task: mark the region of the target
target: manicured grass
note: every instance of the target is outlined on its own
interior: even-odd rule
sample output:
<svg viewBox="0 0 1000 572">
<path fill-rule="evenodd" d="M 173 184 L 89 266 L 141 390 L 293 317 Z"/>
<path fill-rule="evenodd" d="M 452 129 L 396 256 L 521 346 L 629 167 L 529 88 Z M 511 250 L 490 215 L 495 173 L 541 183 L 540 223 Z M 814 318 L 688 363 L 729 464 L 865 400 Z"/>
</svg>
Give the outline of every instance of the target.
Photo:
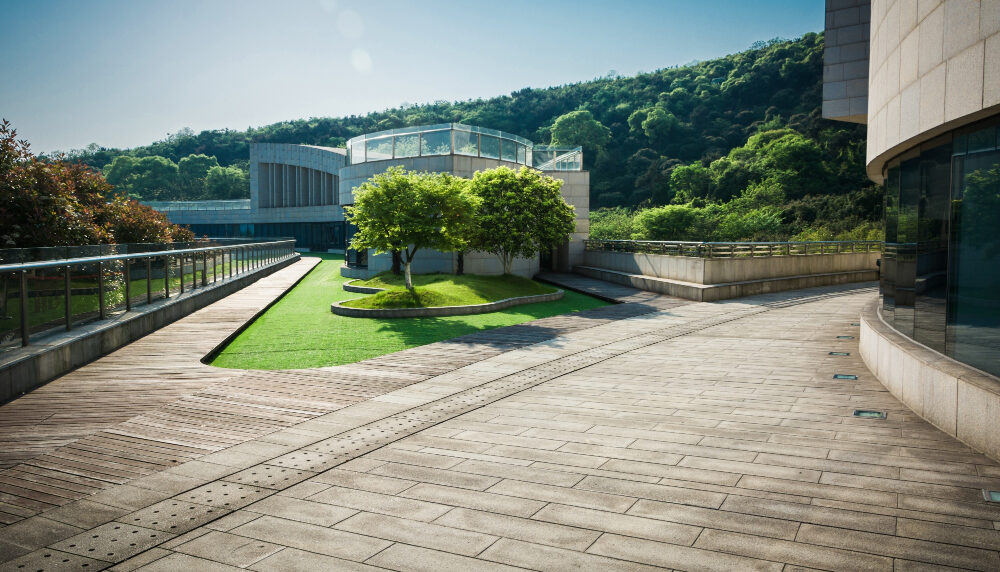
<svg viewBox="0 0 1000 572">
<path fill-rule="evenodd" d="M 405 279 L 388 272 L 367 281 L 353 283 L 357 285 L 389 289 L 384 292 L 359 298 L 348 302 L 343 305 L 358 308 L 406 308 L 475 305 L 515 297 L 552 293 L 557 289 L 519 276 L 486 276 L 439 274 L 413 275 L 414 291 L 410 291 L 405 288 Z"/>
<path fill-rule="evenodd" d="M 343 291 L 342 284 L 349 279 L 341 278 L 339 271 L 343 259 L 341 255 L 318 254 L 324 260 L 293 289 L 221 352 L 211 365 L 242 369 L 287 369 L 320 367 L 350 363 L 478 331 L 516 324 L 531 320 L 607 305 L 603 301 L 570 291 L 559 301 L 524 305 L 493 313 L 467 316 L 387 319 L 351 318 L 331 314 L 330 304 L 335 301 L 357 298 L 359 294 Z"/>
</svg>

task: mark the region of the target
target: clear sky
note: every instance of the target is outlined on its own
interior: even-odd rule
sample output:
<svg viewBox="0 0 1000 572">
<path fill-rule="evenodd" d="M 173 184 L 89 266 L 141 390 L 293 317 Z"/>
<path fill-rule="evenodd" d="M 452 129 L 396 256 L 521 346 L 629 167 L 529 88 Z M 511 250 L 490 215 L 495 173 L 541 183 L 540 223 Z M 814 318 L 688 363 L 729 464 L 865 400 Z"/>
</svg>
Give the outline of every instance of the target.
<svg viewBox="0 0 1000 572">
<path fill-rule="evenodd" d="M 824 0 L 583 0 L 483 1 L 469 0 L 238 0 L 65 0 L 0 0 L 0 116 L 8 118 L 36 153 L 82 147 L 93 142 L 104 146 L 127 147 L 147 144 L 186 127 L 194 129 L 243 128 L 292 119 L 362 114 L 408 103 L 500 96 L 525 87 L 544 87 L 587 80 L 613 71 L 625 75 L 716 57 L 746 49 L 752 42 L 823 30 Z"/>
</svg>

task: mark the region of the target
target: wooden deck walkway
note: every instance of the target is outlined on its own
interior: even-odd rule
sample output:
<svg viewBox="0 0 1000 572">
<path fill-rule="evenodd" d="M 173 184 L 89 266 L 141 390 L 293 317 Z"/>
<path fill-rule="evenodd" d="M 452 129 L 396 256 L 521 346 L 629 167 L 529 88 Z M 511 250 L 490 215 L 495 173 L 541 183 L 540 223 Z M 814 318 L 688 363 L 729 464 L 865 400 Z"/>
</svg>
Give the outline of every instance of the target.
<svg viewBox="0 0 1000 572">
<path fill-rule="evenodd" d="M 571 332 L 689 302 L 656 294 L 632 299 L 641 303 L 615 305 L 472 334 L 344 366 L 307 370 L 265 371 L 220 369 L 199 361 L 229 335 L 294 284 L 318 263 L 318 259 L 306 258 L 230 296 L 52 382 L 0 408 L 0 527 L 106 489 L 180 464 L 400 388 L 509 351 Z"/>
</svg>

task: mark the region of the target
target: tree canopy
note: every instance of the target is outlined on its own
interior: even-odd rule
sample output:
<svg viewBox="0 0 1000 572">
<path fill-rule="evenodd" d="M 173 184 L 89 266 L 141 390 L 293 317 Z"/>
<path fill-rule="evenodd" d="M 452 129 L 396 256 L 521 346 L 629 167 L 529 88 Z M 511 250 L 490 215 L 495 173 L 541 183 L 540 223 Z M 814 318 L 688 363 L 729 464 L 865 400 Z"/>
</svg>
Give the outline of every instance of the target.
<svg viewBox="0 0 1000 572">
<path fill-rule="evenodd" d="M 60 161 L 42 160 L 32 155 L 26 142 L 17 140 L 15 131 L 7 120 L 0 122 L 0 248 L 18 248 L 132 242 L 166 242 L 191 240 L 194 236 L 189 230 L 170 224 L 164 215 L 114 192 L 112 187 L 101 174 L 79 163 Z"/>
<path fill-rule="evenodd" d="M 356 189 L 354 205 L 345 207 L 346 219 L 358 228 L 349 244 L 354 250 L 373 249 L 378 253 L 397 251 L 403 255 L 406 288 L 412 289 L 410 266 L 417 251 L 427 248 L 445 252 L 460 250 L 467 246 L 478 200 L 466 190 L 466 181 L 445 173 L 411 173 L 400 167 L 393 167 L 382 173 L 377 174 Z"/>
<path fill-rule="evenodd" d="M 543 250 L 555 247 L 566 241 L 575 228 L 573 207 L 567 204 L 559 193 L 563 181 L 544 175 L 539 171 L 522 166 L 517 172 L 507 167 L 499 167 L 490 170 L 476 172 L 471 180 L 470 191 L 481 200 L 476 215 L 476 224 L 470 245 L 474 249 L 498 255 L 502 261 L 504 274 L 512 273 L 512 265 L 514 257 L 533 257 Z"/>
</svg>

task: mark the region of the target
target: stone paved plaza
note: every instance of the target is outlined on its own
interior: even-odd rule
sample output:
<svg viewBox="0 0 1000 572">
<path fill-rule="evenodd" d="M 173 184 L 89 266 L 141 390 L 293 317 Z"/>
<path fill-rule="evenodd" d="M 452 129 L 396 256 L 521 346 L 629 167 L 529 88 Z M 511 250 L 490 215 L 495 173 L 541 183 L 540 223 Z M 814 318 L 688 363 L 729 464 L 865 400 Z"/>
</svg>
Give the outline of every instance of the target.
<svg viewBox="0 0 1000 572">
<path fill-rule="evenodd" d="M 858 314 L 877 294 L 870 284 L 772 294 L 720 303 L 690 303 L 639 296 L 629 304 L 645 309 L 573 328 L 538 343 L 516 347 L 326 413 L 318 413 L 243 442 L 107 488 L 0 528 L 0 570 L 370 570 L 861 570 L 1000 570 L 1000 505 L 984 502 L 982 488 L 1000 488 L 1000 466 L 922 421 L 889 395 L 857 355 Z M 854 417 L 856 408 L 887 412 L 885 420 Z"/>
</svg>

